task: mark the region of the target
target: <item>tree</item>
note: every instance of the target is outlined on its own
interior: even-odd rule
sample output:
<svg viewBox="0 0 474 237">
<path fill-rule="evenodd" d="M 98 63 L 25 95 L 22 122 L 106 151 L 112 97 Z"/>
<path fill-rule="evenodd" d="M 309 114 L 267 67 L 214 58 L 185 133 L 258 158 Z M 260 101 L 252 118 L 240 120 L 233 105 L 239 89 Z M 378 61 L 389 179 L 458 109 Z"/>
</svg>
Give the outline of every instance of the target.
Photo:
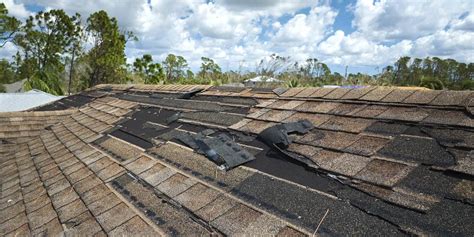
<svg viewBox="0 0 474 237">
<path fill-rule="evenodd" d="M 408 64 L 410 60 L 410 57 L 401 57 L 395 64 L 395 83 L 399 85 L 407 85 L 408 80 L 410 72 Z"/>
<path fill-rule="evenodd" d="M 331 72 L 328 66 L 325 64 L 319 61 L 315 58 L 310 58 L 306 60 L 306 64 L 299 69 L 303 72 L 303 74 L 304 78 L 315 79 L 322 81 L 323 81 L 325 76 L 326 78 Z"/>
<path fill-rule="evenodd" d="M 9 16 L 8 15 L 8 11 L 4 3 L 0 3 L 0 48 L 2 48 L 5 44 L 13 39 L 16 32 L 18 32 L 21 23 L 16 18 Z"/>
<path fill-rule="evenodd" d="M 211 80 L 215 80 L 219 78 L 222 74 L 222 72 L 220 66 L 211 59 L 206 57 L 201 57 L 202 63 L 201 62 L 200 72 L 198 73 L 201 78 L 206 79 L 207 79 L 208 76 Z"/>
<path fill-rule="evenodd" d="M 24 70 L 20 73 L 28 79 L 24 86 L 26 90 L 34 88 L 57 95 L 63 94 L 61 76 L 65 67 L 63 57 L 68 47 L 72 44 L 73 40 L 76 36 L 75 28 L 76 22 L 80 20 L 78 15 L 70 17 L 62 10 L 51 10 L 47 12 L 39 12 L 34 16 L 30 16 L 26 21 L 25 25 L 21 27 L 21 33 L 15 34 L 14 43 L 20 48 L 21 54 L 17 54 L 16 59 L 20 63 L 19 70 Z"/>
<path fill-rule="evenodd" d="M 259 75 L 271 77 L 275 76 L 275 74 L 279 72 L 281 73 L 287 70 L 291 63 L 289 57 L 283 57 L 275 54 L 271 54 L 268 58 L 264 59 L 263 58 L 257 66 L 256 72 Z"/>
<path fill-rule="evenodd" d="M 179 79 L 184 77 L 185 71 L 184 71 L 188 66 L 187 61 L 181 56 L 177 56 L 173 54 L 169 54 L 166 58 L 162 63 L 165 70 L 166 76 L 168 82 L 175 81 Z"/>
<path fill-rule="evenodd" d="M 133 64 L 133 70 L 142 77 L 144 78 L 144 79 L 145 84 L 157 84 L 164 79 L 164 72 L 162 66 L 158 63 L 154 63 L 153 60 L 152 56 L 149 54 L 145 54 L 141 58 L 137 58 Z"/>
<path fill-rule="evenodd" d="M 124 77 L 126 60 L 124 51 L 127 40 L 132 39 L 136 39 L 132 32 L 120 32 L 116 18 L 110 18 L 106 12 L 102 10 L 92 14 L 87 20 L 87 25 L 86 30 L 90 39 L 92 40 L 92 48 L 87 54 L 85 59 L 88 64 L 88 78 L 84 78 L 84 87 L 91 87 L 103 83 L 121 83 L 126 79 Z"/>
<path fill-rule="evenodd" d="M 76 12 L 76 17 L 77 21 L 74 21 L 74 30 L 73 28 L 74 33 L 68 48 L 65 50 L 70 54 L 70 58 L 68 58 L 69 62 L 69 70 L 68 87 L 67 91 L 69 96 L 71 94 L 71 90 L 75 68 L 76 58 L 82 56 L 83 52 L 83 48 L 82 46 L 84 42 L 85 38 L 85 34 L 84 29 L 80 20 L 80 15 Z"/>
<path fill-rule="evenodd" d="M 15 72 L 13 66 L 5 59 L 1 59 L 0 62 L 0 92 L 5 92 L 5 88 L 4 88 L 3 84 L 9 84 L 15 82 L 16 80 Z"/>
</svg>

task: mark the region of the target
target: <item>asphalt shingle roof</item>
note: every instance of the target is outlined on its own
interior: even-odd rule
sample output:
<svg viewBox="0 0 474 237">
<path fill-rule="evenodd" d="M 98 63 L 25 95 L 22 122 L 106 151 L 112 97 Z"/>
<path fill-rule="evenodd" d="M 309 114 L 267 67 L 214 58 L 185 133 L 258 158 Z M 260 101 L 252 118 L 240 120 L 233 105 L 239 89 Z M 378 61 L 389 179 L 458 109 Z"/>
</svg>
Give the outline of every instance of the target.
<svg viewBox="0 0 474 237">
<path fill-rule="evenodd" d="M 0 235 L 118 235 L 271 235 L 282 236 L 313 235 L 451 235 L 472 236 L 474 213 L 474 153 L 473 92 L 419 90 L 383 87 L 369 87 L 357 89 L 337 88 L 296 88 L 272 90 L 186 85 L 99 85 L 87 91 L 27 112 L 0 113 Z M 257 158 L 228 171 L 219 170 L 217 165 L 181 142 L 177 137 L 210 129 L 209 137 L 224 133 Z M 315 127 L 308 134 L 290 134 L 293 143 L 282 153 L 257 139 L 258 133 L 276 124 L 296 121 L 307 118 Z M 169 122 L 168 118 L 181 111 L 176 121 Z"/>
</svg>

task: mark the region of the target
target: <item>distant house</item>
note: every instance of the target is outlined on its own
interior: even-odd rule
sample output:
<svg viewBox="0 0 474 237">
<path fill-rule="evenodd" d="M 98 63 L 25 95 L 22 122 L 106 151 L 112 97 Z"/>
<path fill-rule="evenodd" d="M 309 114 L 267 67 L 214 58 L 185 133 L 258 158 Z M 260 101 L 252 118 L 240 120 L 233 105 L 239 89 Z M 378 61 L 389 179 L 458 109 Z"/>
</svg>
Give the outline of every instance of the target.
<svg viewBox="0 0 474 237">
<path fill-rule="evenodd" d="M 253 78 L 245 80 L 244 83 L 245 86 L 250 86 L 248 87 L 263 85 L 274 85 L 282 83 L 282 81 L 278 79 L 272 77 L 264 76 L 258 76 Z"/>
<path fill-rule="evenodd" d="M 60 99 L 65 96 L 57 96 L 38 90 L 34 89 L 27 92 L 13 93 L 0 93 L 0 112 L 5 112 L 22 111 L 34 108 Z"/>
</svg>

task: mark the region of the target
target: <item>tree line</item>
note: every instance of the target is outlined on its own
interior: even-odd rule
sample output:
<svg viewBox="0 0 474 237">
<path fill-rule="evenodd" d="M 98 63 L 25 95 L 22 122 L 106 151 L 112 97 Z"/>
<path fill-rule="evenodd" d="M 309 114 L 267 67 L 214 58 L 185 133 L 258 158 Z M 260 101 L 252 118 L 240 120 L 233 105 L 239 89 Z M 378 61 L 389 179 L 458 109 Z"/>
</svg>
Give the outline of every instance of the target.
<svg viewBox="0 0 474 237">
<path fill-rule="evenodd" d="M 304 86 L 341 85 L 377 85 L 420 86 L 436 89 L 473 89 L 474 64 L 458 62 L 452 59 L 428 58 L 421 59 L 417 58 L 403 57 L 392 65 L 386 67 L 377 75 L 369 75 L 361 73 L 343 75 L 331 71 L 327 65 L 315 58 L 310 58 L 303 62 L 294 62 L 291 58 L 273 54 L 260 61 L 252 71 L 224 71 L 212 58 L 202 57 L 200 69 L 196 74 L 190 70 L 187 60 L 182 56 L 170 54 L 161 62 L 156 62 L 150 54 L 145 54 L 138 58 L 131 64 L 126 64 L 125 46 L 127 42 L 139 40 L 132 32 L 120 29 L 116 18 L 110 16 L 103 10 L 91 14 L 84 20 L 79 14 L 69 15 L 62 10 L 52 10 L 37 13 L 23 22 L 9 15 L 4 3 L 0 3 L 0 47 L 4 47 L 7 42 L 14 44 L 18 50 L 12 60 L 0 59 L 0 85 L 25 79 L 24 89 L 28 90 L 33 88 L 57 95 L 74 93 L 102 83 L 130 83 L 161 84 L 172 83 L 195 84 L 209 84 L 216 85 L 242 82 L 246 79 L 258 76 L 274 77 L 284 81 L 287 87 Z"/>
</svg>

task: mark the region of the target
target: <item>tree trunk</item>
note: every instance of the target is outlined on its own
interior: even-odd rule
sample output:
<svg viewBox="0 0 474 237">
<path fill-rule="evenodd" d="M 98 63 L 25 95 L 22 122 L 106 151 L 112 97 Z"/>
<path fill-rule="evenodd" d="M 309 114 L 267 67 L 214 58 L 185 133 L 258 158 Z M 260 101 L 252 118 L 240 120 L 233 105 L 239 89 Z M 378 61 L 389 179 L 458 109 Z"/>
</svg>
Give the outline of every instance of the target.
<svg viewBox="0 0 474 237">
<path fill-rule="evenodd" d="M 76 48 L 74 46 L 73 48 L 71 60 L 70 67 L 69 79 L 68 86 L 68 95 L 72 94 L 71 93 L 71 86 L 74 69 L 74 65 L 75 53 Z"/>
</svg>

